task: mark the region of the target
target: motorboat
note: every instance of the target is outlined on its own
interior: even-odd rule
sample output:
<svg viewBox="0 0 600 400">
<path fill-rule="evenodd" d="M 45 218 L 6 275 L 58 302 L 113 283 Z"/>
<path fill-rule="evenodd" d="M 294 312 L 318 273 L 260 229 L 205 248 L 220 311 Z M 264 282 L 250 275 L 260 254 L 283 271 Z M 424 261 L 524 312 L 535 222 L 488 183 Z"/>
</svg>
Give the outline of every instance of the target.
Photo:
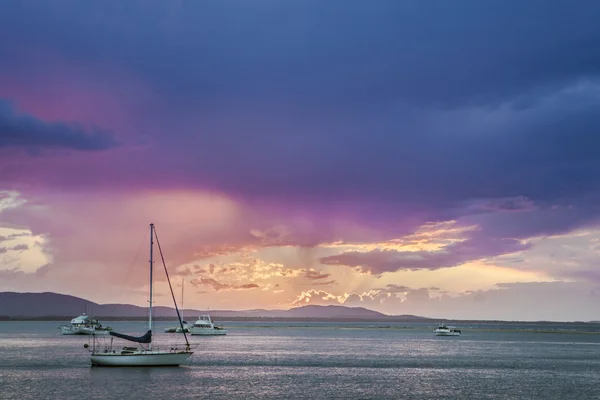
<svg viewBox="0 0 600 400">
<path fill-rule="evenodd" d="M 446 326 L 448 325 L 441 323 L 434 331 L 435 335 L 438 336 L 460 336 L 461 334 L 461 330 L 451 326 Z"/>
<path fill-rule="evenodd" d="M 70 325 L 61 325 L 59 328 L 62 335 L 83 335 L 102 334 L 106 334 L 112 329 L 109 327 L 105 327 L 96 319 L 91 317 L 85 313 L 83 313 L 70 321 Z"/>
<path fill-rule="evenodd" d="M 83 346 L 91 352 L 91 366 L 132 367 L 159 366 L 178 366 L 185 362 L 193 353 L 185 331 L 183 334 L 186 344 L 178 345 L 172 345 L 161 348 L 153 345 L 152 338 L 153 287 L 153 257 L 154 237 L 156 240 L 169 286 L 172 295 L 173 293 L 166 265 L 158 237 L 155 230 L 154 224 L 150 224 L 150 234 L 149 299 L 148 330 L 143 336 L 132 336 L 110 331 L 110 343 L 106 344 L 92 335 L 93 341 L 91 346 L 87 343 Z M 130 346 L 117 347 L 112 345 L 114 337 L 137 343 L 138 347 Z M 180 326 L 183 330 L 183 322 L 173 295 L 173 300 Z"/>
<path fill-rule="evenodd" d="M 221 327 L 217 326 L 213 323 L 209 314 L 204 314 L 199 316 L 198 320 L 191 326 L 191 335 L 227 335 L 228 330 Z"/>
</svg>

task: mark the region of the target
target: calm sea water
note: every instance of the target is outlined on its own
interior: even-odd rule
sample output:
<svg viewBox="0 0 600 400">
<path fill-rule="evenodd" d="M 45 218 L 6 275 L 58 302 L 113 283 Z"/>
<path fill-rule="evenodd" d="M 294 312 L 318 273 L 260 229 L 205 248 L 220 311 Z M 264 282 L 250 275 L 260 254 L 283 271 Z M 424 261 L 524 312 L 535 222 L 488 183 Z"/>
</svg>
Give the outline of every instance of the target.
<svg viewBox="0 0 600 400">
<path fill-rule="evenodd" d="M 537 325 L 513 325 L 507 324 L 459 326 L 464 330 L 461 337 L 435 337 L 432 332 L 433 326 L 418 324 L 372 324 L 356 323 L 238 322 L 224 323 L 231 330 L 226 337 L 192 337 L 192 342 L 199 344 L 190 362 L 183 367 L 159 368 L 90 368 L 89 353 L 83 347 L 89 337 L 59 335 L 56 322 L 0 322 L 0 399 L 183 399 L 320 399 L 429 399 L 443 397 L 447 399 L 600 399 L 600 334 L 576 333 L 582 330 L 600 332 L 600 326 L 554 325 L 561 333 L 536 333 Z M 142 322 L 102 321 L 117 331 L 142 334 L 146 329 Z M 155 341 L 168 346 L 182 340 L 182 335 L 158 333 Z M 154 332 L 160 332 L 171 323 L 157 322 Z"/>
</svg>

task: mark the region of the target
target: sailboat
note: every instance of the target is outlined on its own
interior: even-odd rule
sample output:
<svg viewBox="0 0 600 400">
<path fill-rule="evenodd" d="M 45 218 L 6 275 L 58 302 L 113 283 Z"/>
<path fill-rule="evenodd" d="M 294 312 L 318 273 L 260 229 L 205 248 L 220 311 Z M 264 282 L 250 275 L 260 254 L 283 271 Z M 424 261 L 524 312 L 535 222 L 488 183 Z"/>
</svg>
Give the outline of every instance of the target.
<svg viewBox="0 0 600 400">
<path fill-rule="evenodd" d="M 178 366 L 187 360 L 193 353 L 190 349 L 190 345 L 184 330 L 185 346 L 183 349 L 175 347 L 163 349 L 153 346 L 152 339 L 153 282 L 153 256 L 154 238 L 156 238 L 157 243 L 171 292 L 181 328 L 183 329 L 183 323 L 175 299 L 164 260 L 159 240 L 154 227 L 154 224 L 150 224 L 150 260 L 149 273 L 150 277 L 149 300 L 149 311 L 148 330 L 142 337 L 131 336 L 111 331 L 108 333 L 112 336 L 130 341 L 139 344 L 139 347 L 132 347 L 126 346 L 119 349 L 113 347 L 113 338 L 111 337 L 110 345 L 106 346 L 101 346 L 96 341 L 94 336 L 94 340 L 90 350 L 88 344 L 83 345 L 91 351 L 91 362 L 92 366 L 110 366 L 119 367 L 130 366 L 134 367 L 151 366 Z"/>
<path fill-rule="evenodd" d="M 184 302 L 184 280 L 182 277 L 182 295 L 181 302 L 182 308 L 181 313 L 181 317 L 183 325 L 183 329 L 181 326 L 173 326 L 166 328 L 165 328 L 164 332 L 167 333 L 184 333 L 182 332 L 190 333 L 190 324 L 186 321 L 185 321 L 183 316 L 184 308 L 183 306 Z"/>
</svg>

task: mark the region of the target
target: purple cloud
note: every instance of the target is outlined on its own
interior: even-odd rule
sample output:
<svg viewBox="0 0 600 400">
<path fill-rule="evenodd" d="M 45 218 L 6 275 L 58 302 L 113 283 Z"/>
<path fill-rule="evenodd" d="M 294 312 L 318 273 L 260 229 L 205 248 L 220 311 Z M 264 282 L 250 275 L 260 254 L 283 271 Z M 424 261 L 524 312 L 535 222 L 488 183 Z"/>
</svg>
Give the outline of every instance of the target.
<svg viewBox="0 0 600 400">
<path fill-rule="evenodd" d="M 252 283 L 238 285 L 226 284 L 219 282 L 212 278 L 199 277 L 192 280 L 191 283 L 196 286 L 208 286 L 212 287 L 215 291 L 226 290 L 236 290 L 251 289 L 258 288 L 259 285 Z"/>
<path fill-rule="evenodd" d="M 379 290 L 388 293 L 399 293 L 408 292 L 414 290 L 409 287 L 402 285 L 392 284 L 388 284 L 383 288 L 376 289 L 374 290 Z"/>
<path fill-rule="evenodd" d="M 308 283 L 305 285 L 314 286 L 326 286 L 335 284 L 338 282 L 335 280 L 331 280 L 329 281 L 319 281 Z"/>
<path fill-rule="evenodd" d="M 17 268 L 13 268 L 11 269 L 4 269 L 0 270 L 0 276 L 3 280 L 10 281 L 19 279 L 25 277 L 26 273 L 22 271 Z"/>
<path fill-rule="evenodd" d="M 52 173 L 42 181 L 55 187 L 88 186 L 172 185 L 221 191 L 246 200 L 284 200 L 316 206 L 353 200 L 370 207 L 397 204 L 395 214 L 419 208 L 435 220 L 451 213 L 457 204 L 473 198 L 499 199 L 522 196 L 535 200 L 554 201 L 568 193 L 576 195 L 591 189 L 600 168 L 595 154 L 599 117 L 594 113 L 598 100 L 584 91 L 565 94 L 553 103 L 544 102 L 549 96 L 583 80 L 593 86 L 598 64 L 586 47 L 600 41 L 593 11 L 599 5 L 586 1 L 586 7 L 564 4 L 548 9 L 535 0 L 513 13 L 514 4 L 507 2 L 488 8 L 473 0 L 434 14 L 427 6 L 416 3 L 407 8 L 388 1 L 367 5 L 351 2 L 341 8 L 314 1 L 298 5 L 258 6 L 231 9 L 218 4 L 177 6 L 162 4 L 124 6 L 119 17 L 95 18 L 99 15 L 112 15 L 104 3 L 79 6 L 66 16 L 52 1 L 40 1 L 35 7 L 12 2 L 0 17 L 0 37 L 20 38 L 0 43 L 8 61 L 0 67 L 0 73 L 22 82 L 24 90 L 41 74 L 33 65 L 45 65 L 44 53 L 20 55 L 31 44 L 41 45 L 67 65 L 79 66 L 85 78 L 103 80 L 101 63 L 120 66 L 165 101 L 136 104 L 130 108 L 132 131 L 142 128 L 149 141 L 142 156 L 116 155 L 111 164 L 104 162 L 103 175 L 89 178 L 99 165 L 83 165 L 67 174 Z M 513 32 L 529 31 L 532 14 L 541 22 L 533 34 L 521 36 Z M 168 162 L 158 167 L 146 162 L 159 156 Z M 84 59 L 99 65 L 89 71 L 80 66 Z M 223 21 L 237 21 L 223 36 Z M 278 35 L 269 35 L 254 28 L 257 24 Z M 564 63 L 547 62 L 558 54 Z M 566 21 L 578 20 L 577 32 Z M 509 21 L 497 19 L 497 14 L 510 15 Z M 31 175 L 30 169 L 14 181 Z M 412 42 L 397 39 L 414 36 Z M 149 172 L 140 177 L 139 167 Z"/>
<path fill-rule="evenodd" d="M 32 149 L 47 148 L 60 148 L 89 151 L 108 149 L 117 145 L 116 140 L 106 133 L 98 130 L 86 131 L 82 127 L 72 124 L 44 122 L 32 116 L 24 114 L 18 114 L 9 103 L 0 99 L 0 148 L 7 147 Z"/>
<path fill-rule="evenodd" d="M 331 242 L 355 243 L 384 241 L 409 234 L 425 222 L 454 220 L 482 227 L 470 240 L 438 253 L 379 251 L 325 257 L 321 262 L 364 267 L 374 272 L 402 269 L 434 269 L 526 248 L 515 239 L 563 232 L 597 223 L 600 216 L 600 120 L 598 95 L 600 61 L 591 50 L 600 45 L 596 2 L 546 4 L 538 0 L 522 3 L 500 2 L 488 7 L 474 0 L 435 10 L 419 1 L 404 5 L 388 0 L 370 4 L 350 1 L 341 6 L 310 0 L 300 3 L 266 3 L 236 8 L 219 4 L 124 3 L 117 16 L 103 1 L 76 6 L 66 13 L 52 1 L 7 3 L 0 15 L 0 94 L 28 112 L 21 115 L 6 103 L 0 103 L 0 186 L 17 188 L 28 198 L 51 193 L 186 190 L 216 192 L 234 200 L 252 215 L 236 232 L 221 233 L 212 240 L 232 243 L 205 256 L 230 253 L 242 246 L 296 245 L 308 247 Z M 114 137 L 104 133 L 117 117 L 103 108 L 89 107 L 73 125 L 60 122 L 81 99 L 93 99 L 102 104 L 118 104 L 120 127 Z M 100 150 L 113 147 L 122 142 L 117 151 L 58 156 L 50 160 L 12 152 L 13 147 Z M 281 222 L 289 231 L 268 230 Z M 302 260 L 308 267 L 312 261 L 309 252 Z M 38 217 L 30 216 L 24 224 L 35 224 Z M 249 234 L 256 227 L 263 236 Z"/>
<path fill-rule="evenodd" d="M 306 270 L 305 273 L 304 277 L 310 280 L 315 280 L 324 279 L 328 278 L 331 274 L 319 272 L 320 271 L 310 270 Z"/>
<path fill-rule="evenodd" d="M 402 270 L 418 270 L 423 269 L 432 270 L 457 266 L 467 262 L 508 253 L 512 253 L 529 249 L 532 245 L 523 243 L 514 239 L 500 239 L 476 237 L 461 242 L 449 245 L 437 252 L 421 251 L 415 252 L 391 250 L 373 250 L 369 252 L 361 252 L 353 251 L 326 257 L 320 259 L 321 263 L 328 265 L 341 265 L 358 268 L 362 270 L 377 274 Z"/>
</svg>

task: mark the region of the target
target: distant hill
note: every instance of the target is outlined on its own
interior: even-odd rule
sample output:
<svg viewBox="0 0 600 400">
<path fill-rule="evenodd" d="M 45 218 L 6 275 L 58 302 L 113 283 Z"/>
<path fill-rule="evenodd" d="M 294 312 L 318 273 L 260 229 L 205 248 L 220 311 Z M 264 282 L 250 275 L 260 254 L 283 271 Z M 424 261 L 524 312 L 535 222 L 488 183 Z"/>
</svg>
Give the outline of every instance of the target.
<svg viewBox="0 0 600 400">
<path fill-rule="evenodd" d="M 147 308 L 125 304 L 99 304 L 77 297 L 49 292 L 39 293 L 28 293 L 0 292 L 0 317 L 5 319 L 9 318 L 20 319 L 45 319 L 55 317 L 72 318 L 85 311 L 90 315 L 100 318 L 142 318 L 147 316 Z M 415 321 L 429 319 L 410 315 L 398 316 L 391 316 L 361 307 L 351 307 L 331 305 L 327 306 L 309 305 L 286 310 L 266 310 L 262 309 L 241 311 L 225 310 L 210 310 L 211 315 L 216 319 L 233 318 L 253 319 L 273 318 L 294 319 L 341 319 Z M 154 315 L 159 318 L 175 318 L 176 314 L 174 308 L 158 306 L 154 308 Z M 204 311 L 187 309 L 183 311 L 185 316 L 196 316 Z"/>
<path fill-rule="evenodd" d="M 331 305 L 326 306 L 310 305 L 300 307 L 291 309 L 286 311 L 288 317 L 314 317 L 341 318 L 345 317 L 360 318 L 375 318 L 388 317 L 385 314 L 361 307 L 351 307 Z"/>
</svg>

